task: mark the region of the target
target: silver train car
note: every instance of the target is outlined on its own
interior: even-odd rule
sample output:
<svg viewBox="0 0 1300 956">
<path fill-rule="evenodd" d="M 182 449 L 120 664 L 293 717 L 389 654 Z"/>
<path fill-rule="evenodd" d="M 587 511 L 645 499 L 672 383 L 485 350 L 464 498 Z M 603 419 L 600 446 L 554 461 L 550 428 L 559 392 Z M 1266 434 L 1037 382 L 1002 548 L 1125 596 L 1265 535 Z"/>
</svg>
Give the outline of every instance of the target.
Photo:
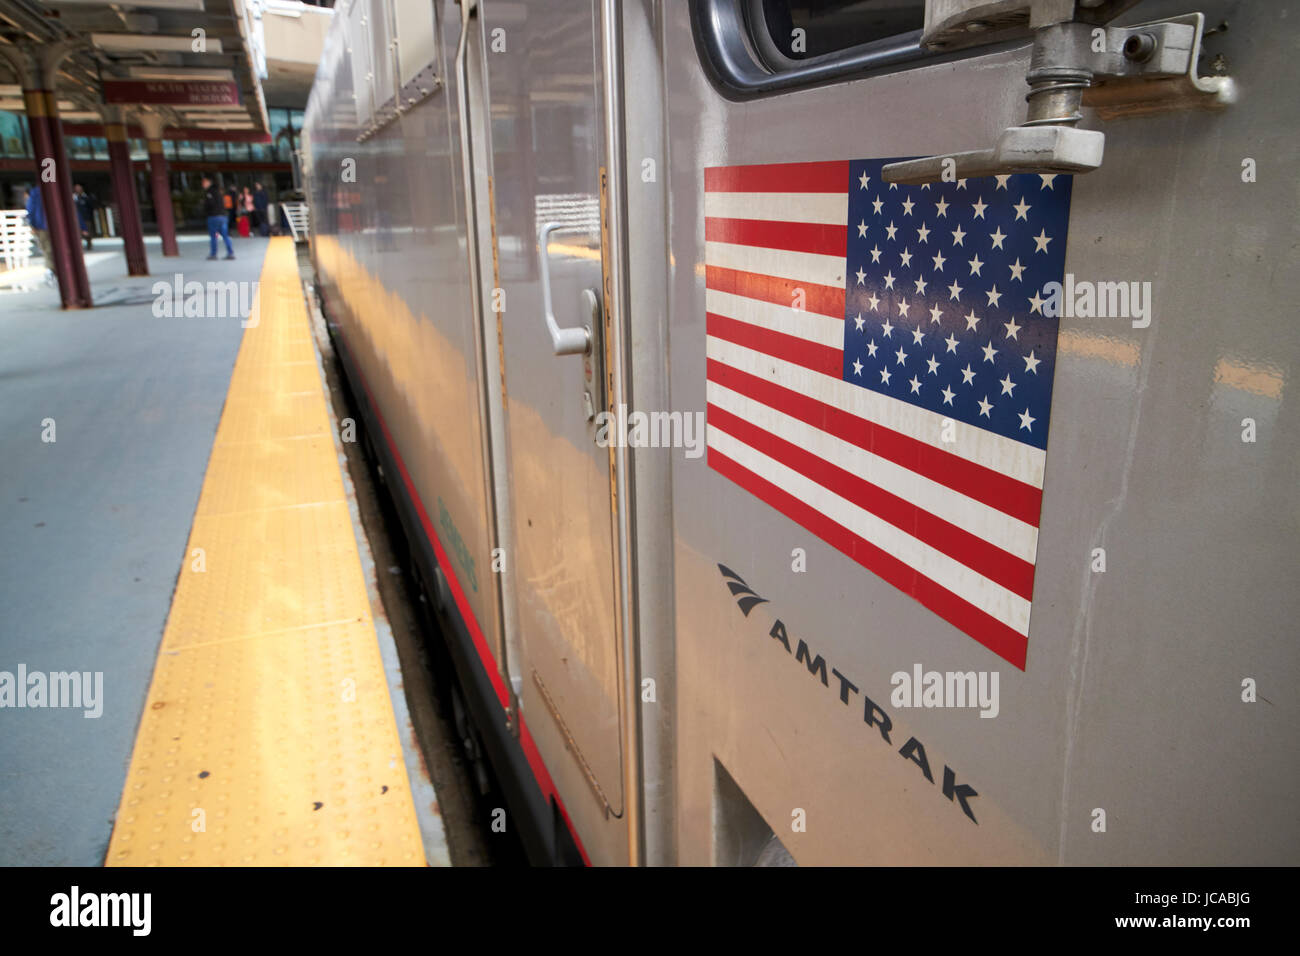
<svg viewBox="0 0 1300 956">
<path fill-rule="evenodd" d="M 1290 714 L 1300 677 L 1298 416 L 1297 4 L 1186 0 L 340 0 L 307 111 L 302 146 L 318 295 L 430 596 L 445 618 L 449 654 L 464 700 L 508 802 L 506 820 L 536 862 L 601 864 L 1294 864 L 1300 861 L 1300 755 Z"/>
</svg>

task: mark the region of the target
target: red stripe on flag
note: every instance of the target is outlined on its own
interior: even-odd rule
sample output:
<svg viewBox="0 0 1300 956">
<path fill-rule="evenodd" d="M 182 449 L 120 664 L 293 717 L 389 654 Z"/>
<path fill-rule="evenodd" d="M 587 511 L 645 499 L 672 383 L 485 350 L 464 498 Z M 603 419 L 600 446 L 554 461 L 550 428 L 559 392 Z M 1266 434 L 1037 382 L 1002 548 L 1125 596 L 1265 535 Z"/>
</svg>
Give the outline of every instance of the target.
<svg viewBox="0 0 1300 956">
<path fill-rule="evenodd" d="M 1041 491 L 1033 486 L 911 437 L 871 422 L 770 381 L 747 373 L 710 358 L 707 362 L 707 378 L 898 464 L 1036 527 L 1041 513 Z"/>
<path fill-rule="evenodd" d="M 708 422 L 754 449 L 806 476 L 815 482 L 1025 599 L 1032 600 L 1034 566 L 975 535 L 891 493 L 884 490 L 798 446 L 710 403 L 707 407 Z"/>
<path fill-rule="evenodd" d="M 804 291 L 804 310 L 843 321 L 845 313 L 845 289 L 813 283 L 706 265 L 706 288 L 729 293 L 788 307 L 794 305 L 796 289 Z"/>
<path fill-rule="evenodd" d="M 715 449 L 709 448 L 708 463 L 713 469 L 750 492 L 893 586 L 915 598 L 923 605 L 1021 670 L 1025 669 L 1027 653 L 1027 638 L 1012 628 L 964 600 L 783 490 L 740 465 Z"/>
<path fill-rule="evenodd" d="M 847 248 L 847 230 L 845 226 L 815 223 L 757 220 L 715 217 L 705 217 L 705 237 L 707 241 L 725 242 L 773 249 L 833 256 L 844 259 Z"/>
<path fill-rule="evenodd" d="M 843 374 L 843 354 L 842 350 L 710 312 L 706 312 L 706 328 L 707 334 L 770 354 L 779 355 L 794 363 L 837 378 Z"/>
<path fill-rule="evenodd" d="M 849 182 L 849 163 L 845 161 L 818 162 L 716 167 L 705 168 L 705 192 L 790 192 L 847 193 Z"/>
</svg>

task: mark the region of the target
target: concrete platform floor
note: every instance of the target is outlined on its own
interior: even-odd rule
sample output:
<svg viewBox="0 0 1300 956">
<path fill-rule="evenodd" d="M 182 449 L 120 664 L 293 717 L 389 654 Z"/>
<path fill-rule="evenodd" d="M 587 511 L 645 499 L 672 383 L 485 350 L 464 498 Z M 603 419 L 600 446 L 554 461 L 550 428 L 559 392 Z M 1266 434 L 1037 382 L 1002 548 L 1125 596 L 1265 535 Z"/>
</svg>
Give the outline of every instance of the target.
<svg viewBox="0 0 1300 956">
<path fill-rule="evenodd" d="M 235 238 L 237 260 L 206 262 L 207 242 L 181 242 L 181 257 L 166 259 L 150 247 L 151 277 L 126 278 L 120 253 L 89 263 L 96 308 L 64 313 L 54 288 L 0 295 L 0 644 L 0 670 L 103 672 L 102 716 L 88 719 L 80 709 L 0 709 L 0 865 L 100 865 L 104 858 L 134 739 L 242 332 L 240 318 L 156 318 L 152 285 L 181 272 L 186 280 L 257 281 L 268 240 Z"/>
</svg>

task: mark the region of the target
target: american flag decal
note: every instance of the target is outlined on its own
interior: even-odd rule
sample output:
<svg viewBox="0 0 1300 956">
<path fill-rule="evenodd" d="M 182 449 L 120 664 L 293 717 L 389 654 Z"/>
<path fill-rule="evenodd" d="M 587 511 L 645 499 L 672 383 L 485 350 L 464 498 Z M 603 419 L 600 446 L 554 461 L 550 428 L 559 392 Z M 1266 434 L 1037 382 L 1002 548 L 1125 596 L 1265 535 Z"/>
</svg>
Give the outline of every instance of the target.
<svg viewBox="0 0 1300 956">
<path fill-rule="evenodd" d="M 707 168 L 705 172 L 708 463 L 713 468 L 1019 668 L 1025 668 L 1058 323 L 1042 314 L 1044 284 L 1062 280 L 1072 179 L 1064 176 L 1012 175 L 915 186 L 889 184 L 880 177 L 889 159 Z"/>
</svg>

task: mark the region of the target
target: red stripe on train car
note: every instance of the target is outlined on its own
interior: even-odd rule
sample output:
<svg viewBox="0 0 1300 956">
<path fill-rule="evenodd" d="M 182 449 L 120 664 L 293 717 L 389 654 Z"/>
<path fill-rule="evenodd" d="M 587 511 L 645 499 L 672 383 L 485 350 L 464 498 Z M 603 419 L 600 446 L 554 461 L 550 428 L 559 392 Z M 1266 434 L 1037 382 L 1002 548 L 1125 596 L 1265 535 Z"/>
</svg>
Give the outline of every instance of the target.
<svg viewBox="0 0 1300 956">
<path fill-rule="evenodd" d="M 1032 601 L 1034 565 L 894 494 L 813 453 L 709 402 L 707 406 L 708 423 L 786 467 L 806 476 L 850 503 L 872 514 L 1028 601 Z"/>
<path fill-rule="evenodd" d="M 836 434 L 854 445 L 909 469 L 951 489 L 983 503 L 1036 528 L 1039 522 L 1042 494 L 1040 489 L 967 459 L 787 388 L 768 379 L 753 375 L 715 359 L 706 359 L 707 379 L 785 413 L 818 429 Z M 751 338 L 749 347 L 761 347 L 760 340 Z"/>
<path fill-rule="evenodd" d="M 416 508 L 422 526 L 435 551 L 439 566 L 445 574 L 456 605 L 469 632 L 476 651 L 503 708 L 508 700 L 505 685 L 496 665 L 495 659 L 445 551 L 430 520 L 421 498 L 415 487 L 362 371 L 354 360 L 353 364 L 406 488 Z M 590 867 L 591 862 L 584 845 L 573 824 L 524 720 L 519 718 L 521 748 L 544 796 L 553 798 L 585 864 Z M 338 334 L 346 340 L 346 336 L 339 327 Z"/>
<path fill-rule="evenodd" d="M 779 511 L 893 586 L 914 598 L 927 608 L 1021 670 L 1026 669 L 1027 637 L 971 604 L 789 493 L 746 468 L 714 448 L 709 448 L 707 461 L 710 467 Z"/>
<path fill-rule="evenodd" d="M 844 161 L 815 162 L 714 167 L 704 169 L 706 192 L 848 193 L 849 184 L 849 161 Z"/>
<path fill-rule="evenodd" d="M 706 265 L 706 288 L 757 300 L 790 307 L 795 302 L 799 289 L 804 293 L 804 310 L 842 321 L 845 315 L 845 289 L 710 265 Z"/>
<path fill-rule="evenodd" d="M 845 226 L 832 224 L 711 217 L 705 217 L 705 240 L 787 251 L 832 256 L 842 260 L 846 256 L 847 230 Z"/>
</svg>

